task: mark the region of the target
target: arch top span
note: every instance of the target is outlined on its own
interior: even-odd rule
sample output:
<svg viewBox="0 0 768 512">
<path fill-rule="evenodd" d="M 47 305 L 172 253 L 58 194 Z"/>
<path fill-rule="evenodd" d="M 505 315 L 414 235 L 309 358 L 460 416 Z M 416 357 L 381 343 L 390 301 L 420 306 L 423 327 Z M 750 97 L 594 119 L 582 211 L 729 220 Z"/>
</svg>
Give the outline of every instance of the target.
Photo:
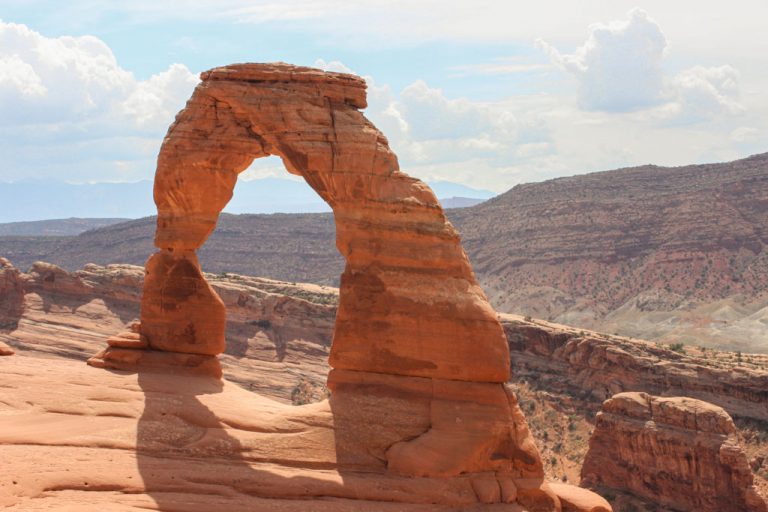
<svg viewBox="0 0 768 512">
<path fill-rule="evenodd" d="M 224 349 L 224 307 L 204 280 L 194 253 L 214 230 L 218 216 L 232 195 L 237 177 L 256 158 L 277 154 L 289 172 L 300 175 L 333 208 L 337 229 L 337 247 L 346 260 L 330 362 L 335 369 L 480 382 L 504 382 L 509 376 L 509 356 L 505 335 L 473 273 L 458 236 L 429 187 L 402 172 L 385 136 L 359 111 L 366 106 L 366 84 L 360 77 L 279 63 L 273 64 L 240 64 L 212 69 L 201 74 L 202 80 L 168 132 L 158 159 L 154 195 L 159 213 L 155 244 L 161 250 L 148 260 L 140 327 L 152 347 L 161 350 L 215 355 Z"/>
</svg>

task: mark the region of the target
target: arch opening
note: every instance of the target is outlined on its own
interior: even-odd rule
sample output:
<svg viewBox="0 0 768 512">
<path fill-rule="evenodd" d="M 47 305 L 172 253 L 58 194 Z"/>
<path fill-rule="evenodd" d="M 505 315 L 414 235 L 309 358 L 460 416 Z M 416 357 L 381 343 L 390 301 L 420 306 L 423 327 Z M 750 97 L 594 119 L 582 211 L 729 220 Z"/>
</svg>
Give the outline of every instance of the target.
<svg viewBox="0 0 768 512">
<path fill-rule="evenodd" d="M 232 199 L 225 207 L 223 213 L 236 214 L 308 213 L 331 212 L 330 207 L 309 186 L 303 178 L 288 173 L 281 159 L 273 155 L 255 159 L 250 166 L 239 174 Z"/>
</svg>

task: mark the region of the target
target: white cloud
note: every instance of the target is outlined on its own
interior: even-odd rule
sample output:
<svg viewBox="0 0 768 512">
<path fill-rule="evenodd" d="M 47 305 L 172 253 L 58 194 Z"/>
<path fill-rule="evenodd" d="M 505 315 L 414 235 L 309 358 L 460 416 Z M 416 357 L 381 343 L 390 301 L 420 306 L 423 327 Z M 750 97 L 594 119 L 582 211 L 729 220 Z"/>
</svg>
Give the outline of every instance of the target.
<svg viewBox="0 0 768 512">
<path fill-rule="evenodd" d="M 41 96 L 46 95 L 47 89 L 42 83 L 42 80 L 31 65 L 24 61 L 16 54 L 0 57 L 0 90 L 0 94 L 16 91 L 20 93 L 22 97 Z"/>
<path fill-rule="evenodd" d="M 608 24 L 592 24 L 588 40 L 572 54 L 563 54 L 552 46 L 541 40 L 537 42 L 555 64 L 576 77 L 579 90 L 579 104 L 586 110 L 596 110 L 622 112 L 634 110 L 661 103 L 663 83 L 662 59 L 667 45 L 667 41 L 658 24 L 643 11 L 636 9 L 631 11 L 627 20 L 615 21 Z"/>
<path fill-rule="evenodd" d="M 355 74 L 354 71 L 339 61 L 338 60 L 328 61 L 320 58 L 315 61 L 313 66 L 322 70 L 327 71 L 346 73 Z"/>
<path fill-rule="evenodd" d="M 509 75 L 521 73 L 525 74 L 527 73 L 549 71 L 554 67 L 550 64 L 524 62 L 520 57 L 501 57 L 496 58 L 489 62 L 452 66 L 450 69 L 455 72 L 455 76 L 498 75 Z"/>
<path fill-rule="evenodd" d="M 508 98 L 480 101 L 454 96 L 435 86 L 434 81 L 416 80 L 398 91 L 367 76 L 369 106 L 364 113 L 386 134 L 405 171 L 426 180 L 446 180 L 501 192 L 518 183 L 636 164 L 653 163 L 672 165 L 736 158 L 750 152 L 763 151 L 768 115 L 763 93 L 739 97 L 739 75 L 732 66 L 707 67 L 695 66 L 673 74 L 657 63 L 666 53 L 666 37 L 650 18 L 635 13 L 624 22 L 594 26 L 589 39 L 569 56 L 552 50 L 554 60 L 585 84 L 611 88 L 612 109 L 578 109 L 578 98 L 595 107 L 603 100 L 585 93 L 571 93 L 516 95 L 510 90 Z M 161 137 L 197 81 L 185 66 L 176 64 L 142 82 L 120 66 L 109 47 L 95 37 L 47 38 L 22 26 L 0 22 L 0 150 L 5 157 L 0 181 L 30 176 L 78 181 L 133 180 L 151 178 Z M 641 68 L 655 72 L 654 79 L 643 81 L 634 89 L 618 87 L 627 76 L 611 79 L 600 86 L 598 77 L 611 71 L 621 74 L 625 68 L 615 62 L 623 55 L 634 55 Z M 288 176 L 277 161 L 262 158 L 245 177 Z M 475 69 L 479 73 L 495 74 L 523 71 L 528 61 L 504 60 L 495 68 Z M 339 60 L 316 59 L 315 66 L 334 71 L 354 72 Z M 623 41 L 635 47 L 620 48 Z M 606 40 L 619 48 L 608 48 Z"/>
<path fill-rule="evenodd" d="M 199 80 L 183 64 L 172 64 L 168 70 L 154 75 L 145 81 L 137 83 L 135 88 L 121 104 L 122 110 L 128 117 L 133 119 L 137 127 L 141 128 L 148 127 L 167 127 L 170 122 L 183 105 L 183 101 L 190 96 L 192 90 Z"/>
<path fill-rule="evenodd" d="M 705 119 L 724 114 L 739 114 L 745 109 L 738 101 L 739 91 L 739 72 L 730 66 L 724 65 L 717 67 L 707 67 L 697 66 L 683 71 L 672 78 L 672 89 L 676 95 L 675 104 L 680 111 L 691 119 Z"/>
<path fill-rule="evenodd" d="M 164 131 L 191 92 L 198 80 L 184 65 L 176 64 L 144 81 L 135 80 L 134 75 L 120 66 L 110 48 L 101 40 L 92 36 L 47 38 L 23 25 L 0 21 L 0 131 L 5 145 L 15 148 L 0 173 L 0 180 L 21 180 L 29 175 L 31 162 L 39 158 L 29 156 L 34 151 L 47 155 L 51 163 L 45 168 L 35 167 L 35 177 L 82 181 L 118 179 L 145 179 L 151 177 L 154 166 L 153 161 Z M 141 150 L 131 156 L 134 162 L 133 170 L 120 155 L 110 156 L 107 151 L 95 150 L 104 140 L 117 137 L 132 140 L 146 139 L 146 143 L 131 145 Z M 87 149 L 91 152 L 82 155 L 83 165 L 77 170 L 60 160 L 69 156 L 70 148 Z M 64 142 L 67 147 L 55 147 Z"/>
<path fill-rule="evenodd" d="M 668 76 L 663 67 L 663 61 L 668 51 L 668 42 L 659 25 L 644 10 L 632 9 L 625 20 L 614 21 L 607 24 L 591 24 L 589 38 L 572 54 L 565 54 L 540 39 L 536 44 L 549 55 L 552 62 L 574 77 L 578 85 L 578 102 L 581 109 L 589 111 L 624 112 L 648 110 L 651 117 L 679 122 L 696 122 L 724 115 L 740 114 L 744 109 L 739 102 L 739 72 L 731 66 L 708 67 L 696 66 Z"/>
<path fill-rule="evenodd" d="M 295 0 L 289 2 L 276 0 L 135 0 L 128 2 L 95 2 L 91 0 L 37 0 L 33 8 L 44 13 L 47 6 L 58 27 L 79 30 L 88 22 L 99 26 L 117 18 L 126 23 L 197 21 L 217 21 L 258 24 L 279 23 L 281 29 L 295 29 L 322 35 L 324 40 L 337 39 L 346 43 L 350 41 L 378 49 L 437 40 L 506 42 L 532 40 L 538 37 L 571 45 L 583 37 L 584 26 L 601 18 L 620 14 L 640 4 L 655 15 L 661 24 L 675 36 L 675 41 L 681 48 L 700 49 L 710 54 L 752 49 L 758 56 L 768 51 L 768 38 L 754 36 L 764 30 L 764 20 L 768 18 L 768 4 L 763 0 L 739 0 L 738 8 L 724 9 L 722 3 L 697 0 L 611 0 L 585 0 L 565 2 L 561 0 L 540 0 L 536 2 L 502 2 L 498 0 L 456 0 L 449 3 L 437 0 Z"/>
<path fill-rule="evenodd" d="M 441 89 L 429 87 L 423 80 L 418 80 L 402 90 L 399 103 L 400 109 L 409 120 L 410 132 L 414 140 L 449 139 L 488 135 L 492 133 L 499 138 L 514 138 L 517 130 L 517 121 L 508 111 L 500 111 L 484 104 L 461 98 L 449 100 Z"/>
<path fill-rule="evenodd" d="M 760 130 L 750 127 L 746 127 L 742 126 L 733 130 L 730 134 L 730 139 L 735 142 L 739 143 L 748 142 L 754 142 L 760 140 Z"/>
</svg>

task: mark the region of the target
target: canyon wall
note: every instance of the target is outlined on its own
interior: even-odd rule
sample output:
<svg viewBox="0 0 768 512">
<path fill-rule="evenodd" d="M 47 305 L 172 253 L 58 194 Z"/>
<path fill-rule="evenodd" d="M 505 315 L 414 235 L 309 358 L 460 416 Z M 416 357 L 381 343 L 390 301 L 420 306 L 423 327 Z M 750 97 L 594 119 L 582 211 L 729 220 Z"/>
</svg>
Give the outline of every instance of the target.
<svg viewBox="0 0 768 512">
<path fill-rule="evenodd" d="M 681 353 L 663 345 L 593 332 L 503 313 L 500 317 L 510 347 L 513 379 L 528 381 L 542 389 L 569 397 L 596 412 L 603 400 L 622 391 L 642 391 L 657 395 L 695 397 L 721 406 L 733 416 L 768 421 L 768 356 L 746 355 L 739 362 L 736 354 L 715 352 Z M 224 302 L 227 313 L 227 348 L 221 359 L 227 378 L 278 400 L 289 400 L 292 393 L 308 393 L 308 398 L 322 396 L 338 296 L 337 288 L 228 274 L 206 274 L 208 281 Z M 104 339 L 138 319 L 143 270 L 132 265 L 89 266 L 72 274 L 48 264 L 37 263 L 28 274 L 20 272 L 6 261 L 0 268 L 0 283 L 11 283 L 16 299 L 4 302 L 0 310 L 0 340 L 23 351 L 80 359 L 89 358 Z"/>
</svg>

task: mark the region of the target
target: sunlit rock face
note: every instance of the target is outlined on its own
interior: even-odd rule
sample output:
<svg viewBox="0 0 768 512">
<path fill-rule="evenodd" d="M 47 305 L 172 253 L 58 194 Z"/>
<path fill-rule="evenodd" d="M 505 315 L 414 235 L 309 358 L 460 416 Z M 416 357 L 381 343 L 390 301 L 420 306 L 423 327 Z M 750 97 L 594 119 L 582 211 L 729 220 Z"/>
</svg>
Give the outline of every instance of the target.
<svg viewBox="0 0 768 512">
<path fill-rule="evenodd" d="M 94 366 L 183 375 L 185 368 L 196 375 L 220 378 L 216 358 L 225 348 L 225 305 L 203 276 L 195 253 L 214 230 L 219 214 L 232 196 L 237 177 L 256 158 L 272 155 L 281 157 L 288 172 L 299 175 L 332 207 L 336 224 L 337 247 L 346 260 L 330 355 L 329 400 L 309 411 L 307 421 L 330 420 L 329 430 L 316 440 L 320 450 L 333 455 L 332 468 L 338 471 L 363 471 L 412 481 L 412 477 L 451 479 L 449 485 L 472 491 L 449 505 L 508 503 L 541 512 L 558 512 L 567 490 L 551 488 L 545 481 L 540 455 L 513 393 L 504 385 L 509 377 L 509 350 L 503 329 L 476 280 L 458 236 L 429 187 L 401 172 L 385 137 L 359 111 L 366 106 L 366 83 L 358 77 L 283 64 L 240 64 L 209 70 L 166 136 L 158 160 L 154 191 L 158 214 L 155 244 L 159 250 L 147 261 L 141 306 L 141 322 L 132 332 L 110 338 L 110 348 L 89 362 Z M 569 505 L 568 510 L 608 510 L 606 502 L 586 491 L 585 506 Z M 415 491 L 406 499 L 420 504 L 429 490 Z M 286 412 L 276 412 L 270 421 L 281 423 Z M 280 443 L 300 442 L 287 436 Z M 306 449 L 302 440 L 295 450 Z"/>
<path fill-rule="evenodd" d="M 693 510 L 711 512 L 767 512 L 768 505 L 753 485 L 753 475 L 746 454 L 740 445 L 734 422 L 725 410 L 707 402 L 685 397 L 657 397 L 638 392 L 626 392 L 615 395 L 603 404 L 602 411 L 597 417 L 596 425 L 582 469 L 582 485 L 603 489 L 607 488 L 627 492 L 675 510 Z"/>
<path fill-rule="evenodd" d="M 203 279 L 194 253 L 213 231 L 219 214 L 231 197 L 237 177 L 254 159 L 272 154 L 280 156 L 289 172 L 302 176 L 333 209 L 337 226 L 337 247 L 346 260 L 331 358 L 333 368 L 414 376 L 502 383 L 508 378 L 508 352 L 501 326 L 477 283 L 454 228 L 447 221 L 432 191 L 425 184 L 399 171 L 397 159 L 384 136 L 358 110 L 366 106 L 365 82 L 358 77 L 280 64 L 262 65 L 245 64 L 218 68 L 202 74 L 203 80 L 170 129 L 160 152 L 154 193 L 159 213 L 155 244 L 162 251 L 150 259 L 142 307 L 142 331 L 155 349 L 214 355 L 223 351 L 224 309 Z"/>
</svg>

